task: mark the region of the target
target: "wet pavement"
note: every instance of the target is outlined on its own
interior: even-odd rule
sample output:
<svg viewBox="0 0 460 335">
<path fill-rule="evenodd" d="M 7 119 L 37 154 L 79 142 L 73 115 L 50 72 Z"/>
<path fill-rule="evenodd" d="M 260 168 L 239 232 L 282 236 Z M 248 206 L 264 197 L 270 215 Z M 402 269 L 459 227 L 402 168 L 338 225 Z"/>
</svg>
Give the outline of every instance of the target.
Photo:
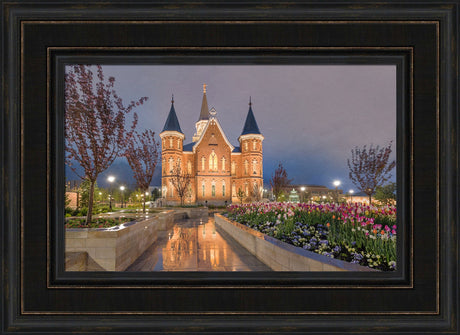
<svg viewBox="0 0 460 335">
<path fill-rule="evenodd" d="M 215 226 L 214 216 L 207 219 L 190 219 L 177 221 L 169 231 L 160 232 L 159 238 L 125 271 L 271 271 L 271 269 L 260 261 L 220 228 Z"/>
</svg>

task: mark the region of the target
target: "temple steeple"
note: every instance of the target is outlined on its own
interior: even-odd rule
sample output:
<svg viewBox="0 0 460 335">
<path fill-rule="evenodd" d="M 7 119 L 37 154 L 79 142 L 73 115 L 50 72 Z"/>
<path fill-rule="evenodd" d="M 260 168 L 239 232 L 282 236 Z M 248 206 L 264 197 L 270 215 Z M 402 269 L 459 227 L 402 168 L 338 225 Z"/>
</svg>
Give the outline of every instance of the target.
<svg viewBox="0 0 460 335">
<path fill-rule="evenodd" d="M 162 132 L 167 131 L 176 131 L 183 134 L 182 130 L 181 130 L 174 106 L 174 98 L 172 94 L 171 106 L 169 114 L 166 121 L 163 129 Z"/>
<path fill-rule="evenodd" d="M 203 120 L 208 120 L 209 118 L 209 111 L 207 99 L 206 94 L 206 89 L 207 85 L 205 84 L 203 84 L 203 95 L 201 109 L 199 119 L 198 121 Z"/>
<path fill-rule="evenodd" d="M 252 134 L 261 134 L 254 116 L 254 114 L 252 110 L 252 105 L 251 98 L 250 96 L 249 104 L 249 108 L 245 123 L 241 135 Z"/>
<path fill-rule="evenodd" d="M 207 85 L 203 83 L 203 95 L 201 109 L 199 118 L 197 122 L 196 123 L 196 132 L 192 138 L 193 142 L 194 142 L 198 141 L 201 136 L 202 132 L 206 125 L 209 119 L 209 111 L 207 99 L 206 94 L 206 89 Z"/>
</svg>

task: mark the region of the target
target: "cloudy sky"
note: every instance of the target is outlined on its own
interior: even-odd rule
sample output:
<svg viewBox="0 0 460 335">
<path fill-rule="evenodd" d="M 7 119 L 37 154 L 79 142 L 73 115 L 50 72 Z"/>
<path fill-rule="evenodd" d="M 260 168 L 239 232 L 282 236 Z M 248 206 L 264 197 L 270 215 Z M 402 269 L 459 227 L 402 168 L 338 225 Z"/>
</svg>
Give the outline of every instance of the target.
<svg viewBox="0 0 460 335">
<path fill-rule="evenodd" d="M 332 180 L 340 179 L 344 190 L 357 189 L 348 178 L 347 158 L 351 156 L 352 147 L 372 144 L 383 146 L 396 139 L 396 67 L 391 65 L 300 65 L 262 66 L 258 65 L 194 66 L 190 65 L 178 66 L 124 65 L 120 66 L 103 66 L 105 75 L 116 77 L 115 88 L 125 103 L 147 95 L 148 101 L 136 109 L 139 116 L 138 130 L 151 129 L 157 134 L 161 132 L 170 109 L 171 94 L 174 94 L 175 108 L 181 127 L 186 136 L 185 143 L 190 143 L 201 108 L 203 82 L 207 84 L 207 96 L 209 108 L 214 107 L 222 127 L 232 144 L 238 146 L 237 138 L 241 133 L 248 110 L 249 95 L 252 97 L 253 109 L 260 130 L 264 137 L 264 178 L 266 185 L 280 161 L 295 184 L 309 184 L 324 185 L 332 188 Z M 98 184 L 103 185 L 108 174 L 113 174 L 128 184 L 134 183 L 129 166 L 122 158 L 99 177 Z M 160 170 L 158 166 L 152 185 L 161 185 Z M 67 180 L 76 179 L 71 171 L 67 169 Z M 395 150 L 393 143 L 393 159 Z"/>
</svg>

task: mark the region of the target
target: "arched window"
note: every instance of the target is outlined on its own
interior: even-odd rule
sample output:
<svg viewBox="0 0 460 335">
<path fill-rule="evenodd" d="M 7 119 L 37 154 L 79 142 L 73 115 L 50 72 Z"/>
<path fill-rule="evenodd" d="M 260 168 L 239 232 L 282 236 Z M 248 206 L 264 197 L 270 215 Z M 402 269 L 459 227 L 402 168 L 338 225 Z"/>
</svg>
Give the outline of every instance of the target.
<svg viewBox="0 0 460 335">
<path fill-rule="evenodd" d="M 245 194 L 247 197 L 249 193 L 248 190 L 248 185 L 249 184 L 245 183 Z"/>
<path fill-rule="evenodd" d="M 216 194 L 215 193 L 215 184 L 212 184 L 212 195 L 214 198 Z"/>
<path fill-rule="evenodd" d="M 256 150 L 256 141 L 253 141 L 253 150 Z"/>
<path fill-rule="evenodd" d="M 172 173 L 174 166 L 173 167 L 174 163 L 174 160 L 171 156 L 169 159 L 169 172 Z"/>
<path fill-rule="evenodd" d="M 248 149 L 248 143 L 246 140 L 244 143 L 245 151 L 249 150 Z"/>
<path fill-rule="evenodd" d="M 226 161 L 225 157 L 222 157 L 222 161 L 221 159 L 222 163 L 222 171 L 225 171 L 226 167 Z"/>
<path fill-rule="evenodd" d="M 247 175 L 248 173 L 248 162 L 249 161 L 245 160 L 244 165 L 244 174 Z"/>
<path fill-rule="evenodd" d="M 162 162 L 163 174 L 166 174 L 167 168 L 166 163 L 166 159 L 163 159 Z"/>
<path fill-rule="evenodd" d="M 190 183 L 188 186 L 187 197 L 190 198 L 192 197 L 192 187 Z"/>
<path fill-rule="evenodd" d="M 252 164 L 253 166 L 253 174 L 257 174 L 257 167 L 258 163 L 256 159 L 254 159 L 252 163 L 254 164 Z"/>
<path fill-rule="evenodd" d="M 232 196 L 236 196 L 236 186 L 234 182 L 232 185 Z"/>
<path fill-rule="evenodd" d="M 205 197 L 205 184 L 203 181 L 202 186 L 202 196 Z"/>
<path fill-rule="evenodd" d="M 178 138 L 177 142 L 179 151 L 181 148 L 180 142 L 181 142 Z"/>
<path fill-rule="evenodd" d="M 174 188 L 170 180 L 169 185 L 170 197 L 173 197 L 174 195 Z"/>
<path fill-rule="evenodd" d="M 173 139 L 171 136 L 169 139 L 169 147 L 172 148 L 173 146 Z"/>
<path fill-rule="evenodd" d="M 201 160 L 201 170 L 204 171 L 205 169 L 205 157 L 203 156 Z"/>
<path fill-rule="evenodd" d="M 222 186 L 222 196 L 224 196 L 225 198 L 226 188 L 225 190 L 226 184 L 225 186 L 225 181 L 223 181 Z"/>
<path fill-rule="evenodd" d="M 209 157 L 209 169 L 212 171 L 217 171 L 217 156 L 213 150 Z"/>
<path fill-rule="evenodd" d="M 231 164 L 231 174 L 234 175 L 236 174 L 236 163 L 233 161 Z"/>
<path fill-rule="evenodd" d="M 188 161 L 187 164 L 187 170 L 188 174 L 190 174 L 191 176 L 192 172 L 192 166 L 191 161 Z"/>
</svg>

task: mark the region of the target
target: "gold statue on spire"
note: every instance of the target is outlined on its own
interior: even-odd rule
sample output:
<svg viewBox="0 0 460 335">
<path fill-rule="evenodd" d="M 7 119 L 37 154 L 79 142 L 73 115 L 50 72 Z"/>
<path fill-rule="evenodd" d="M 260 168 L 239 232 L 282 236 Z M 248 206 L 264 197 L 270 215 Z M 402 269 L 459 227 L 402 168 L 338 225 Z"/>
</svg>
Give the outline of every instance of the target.
<svg viewBox="0 0 460 335">
<path fill-rule="evenodd" d="M 205 84 L 203 84 L 203 93 L 206 94 L 206 89 L 207 85 Z"/>
</svg>

